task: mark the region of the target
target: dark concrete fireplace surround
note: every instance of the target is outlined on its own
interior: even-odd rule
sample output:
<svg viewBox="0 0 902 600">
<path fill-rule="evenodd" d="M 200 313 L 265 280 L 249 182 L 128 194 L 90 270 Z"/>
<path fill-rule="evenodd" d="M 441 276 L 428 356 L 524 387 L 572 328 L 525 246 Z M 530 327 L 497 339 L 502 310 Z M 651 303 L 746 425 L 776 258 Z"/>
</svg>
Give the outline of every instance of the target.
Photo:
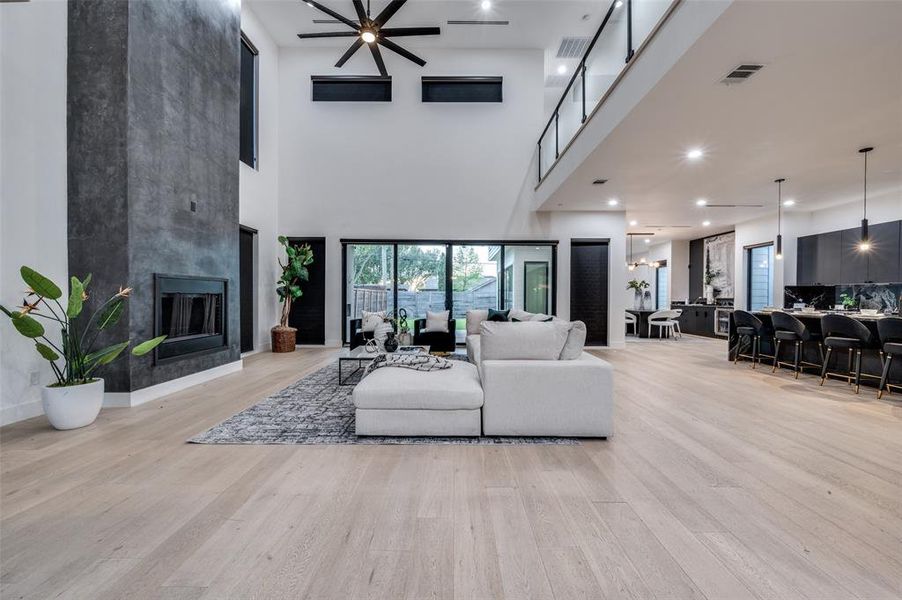
<svg viewBox="0 0 902 600">
<path fill-rule="evenodd" d="M 89 309 L 126 282 L 134 288 L 126 314 L 108 340 L 119 341 L 128 334 L 136 341 L 154 337 L 154 274 L 159 273 L 228 279 L 227 331 L 231 333 L 224 349 L 158 364 L 150 357 L 120 359 L 104 372 L 108 392 L 129 392 L 239 360 L 238 257 L 238 145 L 240 4 L 231 0 L 158 0 L 148 1 L 70 0 L 68 16 L 68 224 L 69 270 L 74 275 L 94 274 Z"/>
</svg>

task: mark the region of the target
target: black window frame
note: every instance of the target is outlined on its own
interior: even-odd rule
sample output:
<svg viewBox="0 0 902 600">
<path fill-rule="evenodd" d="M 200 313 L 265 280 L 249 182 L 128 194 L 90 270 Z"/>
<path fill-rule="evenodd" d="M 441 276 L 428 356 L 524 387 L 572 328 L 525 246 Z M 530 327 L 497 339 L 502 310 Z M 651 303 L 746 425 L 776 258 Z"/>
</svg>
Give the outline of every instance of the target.
<svg viewBox="0 0 902 600">
<path fill-rule="evenodd" d="M 259 170 L 259 50 L 242 30 L 240 37 L 241 48 L 240 71 L 240 97 L 243 101 L 246 78 L 244 71 L 245 48 L 252 56 L 253 63 L 252 84 L 252 115 L 246 115 L 244 104 L 240 100 L 239 113 L 239 160 L 254 170 Z M 249 141 L 251 148 L 247 149 L 245 145 L 246 136 L 243 130 L 248 126 L 252 128 Z"/>
<path fill-rule="evenodd" d="M 397 247 L 403 245 L 445 245 L 446 268 L 445 272 L 446 308 L 453 315 L 453 270 L 452 266 L 453 256 L 453 248 L 459 246 L 500 246 L 499 263 L 503 267 L 499 277 L 498 304 L 496 308 L 502 309 L 504 303 L 505 285 L 503 273 L 505 246 L 548 246 L 552 249 L 551 264 L 551 314 L 557 314 L 557 266 L 558 240 L 459 240 L 437 239 L 391 239 L 340 238 L 342 267 L 342 287 L 340 316 L 342 344 L 348 344 L 346 321 L 349 309 L 347 289 L 348 268 L 347 270 L 348 246 L 359 245 L 393 245 L 393 292 L 395 311 L 397 307 L 398 289 L 397 274 L 398 270 L 397 259 Z"/>
</svg>

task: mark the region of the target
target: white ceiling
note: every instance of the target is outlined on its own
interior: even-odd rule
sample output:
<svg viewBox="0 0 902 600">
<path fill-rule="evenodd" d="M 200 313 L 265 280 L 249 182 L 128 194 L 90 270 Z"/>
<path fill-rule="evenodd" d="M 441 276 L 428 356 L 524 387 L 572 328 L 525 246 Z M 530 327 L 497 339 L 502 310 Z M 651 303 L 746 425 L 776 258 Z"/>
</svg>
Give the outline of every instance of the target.
<svg viewBox="0 0 902 600">
<path fill-rule="evenodd" d="M 409 0 L 390 20 L 390 27 L 421 26 L 440 26 L 442 35 L 402 38 L 395 41 L 429 61 L 430 48 L 468 48 L 541 49 L 545 51 L 546 74 L 552 74 L 560 64 L 565 64 L 570 74 L 578 61 L 554 59 L 562 38 L 566 36 L 593 36 L 610 4 L 610 0 L 491 0 L 493 6 L 487 11 L 481 10 L 481 0 Z M 332 47 L 343 50 L 354 40 L 347 38 L 300 40 L 296 33 L 339 31 L 349 29 L 343 24 L 315 24 L 312 19 L 331 19 L 327 15 L 299 0 L 245 0 L 278 45 L 290 47 Z M 323 0 L 322 4 L 344 16 L 356 20 L 356 14 L 351 0 Z M 448 25 L 447 20 L 478 20 L 509 21 L 510 25 Z M 376 15 L 388 4 L 388 0 L 372 0 L 371 14 Z M 391 60 L 403 60 L 391 52 L 383 52 L 391 73 Z M 623 12 L 618 9 L 613 18 L 619 20 Z M 562 90 L 558 88 L 556 100 Z"/>
<path fill-rule="evenodd" d="M 639 221 L 632 231 L 649 230 L 648 224 L 691 225 L 691 229 L 659 229 L 655 239 L 688 239 L 730 228 L 735 223 L 776 212 L 776 178 L 785 176 L 784 196 L 798 200 L 792 211 L 807 211 L 862 198 L 862 159 L 857 150 L 863 146 L 875 146 L 869 160 L 869 195 L 896 190 L 902 211 L 902 2 L 736 1 L 544 204 L 545 210 L 608 210 L 607 200 L 617 197 L 629 220 Z M 733 67 L 752 61 L 766 66 L 746 82 L 728 87 L 719 82 Z M 765 204 L 763 209 L 701 209 L 694 204 L 699 197 L 718 204 Z M 693 146 L 705 149 L 704 158 L 689 162 L 684 153 Z M 596 177 L 610 180 L 603 186 L 591 185 Z M 713 223 L 708 229 L 700 225 L 706 218 Z"/>
</svg>

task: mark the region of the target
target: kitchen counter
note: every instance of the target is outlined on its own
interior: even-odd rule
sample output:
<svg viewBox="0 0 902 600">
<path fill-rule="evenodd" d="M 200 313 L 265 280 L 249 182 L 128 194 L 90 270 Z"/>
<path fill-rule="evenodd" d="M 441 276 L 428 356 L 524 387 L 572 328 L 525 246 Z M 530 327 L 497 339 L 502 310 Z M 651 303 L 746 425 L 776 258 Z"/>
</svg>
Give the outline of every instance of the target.
<svg viewBox="0 0 902 600">
<path fill-rule="evenodd" d="M 822 316 L 829 314 L 844 314 L 859 321 L 867 327 L 878 341 L 877 323 L 880 319 L 895 315 L 865 315 L 851 311 L 816 311 L 784 310 L 800 320 L 813 332 L 821 333 L 820 321 Z M 879 376 L 883 369 L 878 347 L 862 353 L 862 373 Z M 728 360 L 734 360 L 739 336 L 734 333 L 735 325 L 731 314 L 729 326 Z M 803 361 L 820 364 L 821 360 L 816 343 L 806 343 L 804 350 Z M 831 370 L 844 370 L 847 358 L 846 352 L 834 352 L 836 362 L 831 360 Z M 902 381 L 902 361 L 894 361 L 889 376 L 890 381 Z M 761 354 L 773 355 L 774 343 L 772 339 L 763 338 L 761 342 Z M 771 314 L 777 311 L 751 311 L 769 327 L 771 324 Z M 790 362 L 792 350 L 785 344 L 781 350 L 781 360 Z M 862 378 L 862 385 L 876 386 L 877 381 L 869 378 Z M 769 358 L 762 358 L 763 364 L 771 364 Z M 808 368 L 807 373 L 813 372 Z"/>
</svg>

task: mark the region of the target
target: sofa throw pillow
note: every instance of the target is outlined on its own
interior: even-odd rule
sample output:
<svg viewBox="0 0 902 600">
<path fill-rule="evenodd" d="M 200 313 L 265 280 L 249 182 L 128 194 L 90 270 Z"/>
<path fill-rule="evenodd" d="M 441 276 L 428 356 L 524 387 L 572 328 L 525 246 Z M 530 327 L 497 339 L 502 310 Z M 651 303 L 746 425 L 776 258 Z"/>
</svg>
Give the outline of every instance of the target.
<svg viewBox="0 0 902 600">
<path fill-rule="evenodd" d="M 510 310 L 506 310 L 502 311 L 493 309 L 488 309 L 487 321 L 496 322 L 505 322 L 509 321 L 509 316 Z"/>
<path fill-rule="evenodd" d="M 488 313 L 488 309 L 476 309 L 474 310 L 468 310 L 466 314 L 466 331 L 467 335 L 479 335 L 481 323 L 487 319 Z"/>
<path fill-rule="evenodd" d="M 558 360 L 567 338 L 569 326 L 564 322 L 552 322 L 548 323 L 528 322 L 515 323 L 486 321 L 481 324 L 480 343 L 480 357 L 482 361 L 491 360 Z"/>
<path fill-rule="evenodd" d="M 366 333 L 372 333 L 385 319 L 385 311 L 374 312 L 362 311 L 362 320 L 361 330 Z"/>
<path fill-rule="evenodd" d="M 436 312 L 426 311 L 426 330 L 430 332 L 437 332 L 448 333 L 449 317 L 449 311 Z"/>
<path fill-rule="evenodd" d="M 581 321 L 574 321 L 569 324 L 569 329 L 567 338 L 560 355 L 560 360 L 575 360 L 581 357 L 585 343 L 587 332 L 585 323 Z"/>
</svg>

